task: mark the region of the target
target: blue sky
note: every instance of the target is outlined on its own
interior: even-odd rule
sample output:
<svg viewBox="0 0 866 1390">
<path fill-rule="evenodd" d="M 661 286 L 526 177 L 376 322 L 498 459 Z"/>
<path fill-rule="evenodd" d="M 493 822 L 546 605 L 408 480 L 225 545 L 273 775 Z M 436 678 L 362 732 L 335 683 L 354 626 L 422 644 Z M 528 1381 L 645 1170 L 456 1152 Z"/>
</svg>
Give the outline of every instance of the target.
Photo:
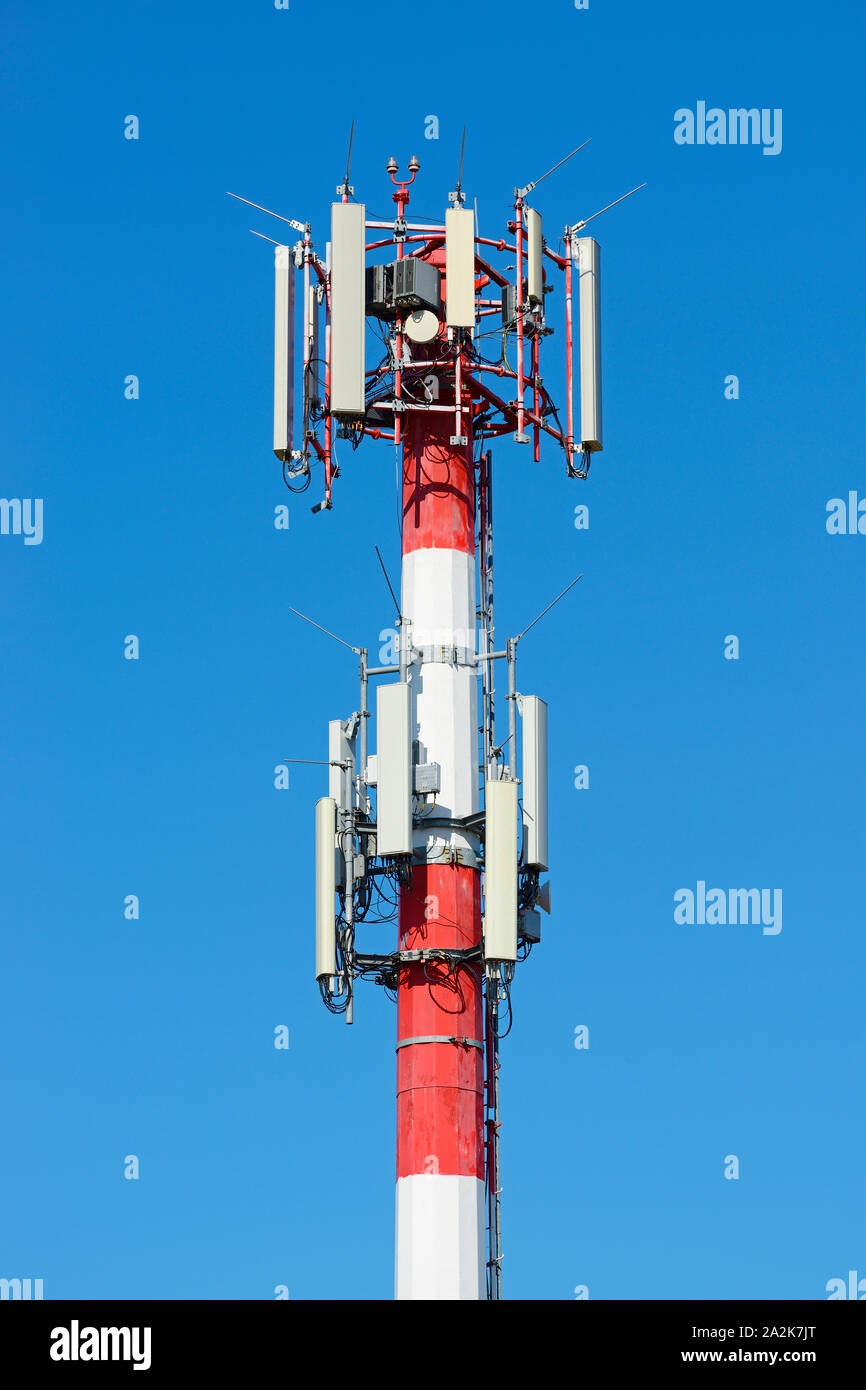
<svg viewBox="0 0 866 1390">
<path fill-rule="evenodd" d="M 394 1008 L 372 985 L 361 993 L 353 1029 L 324 1012 L 312 977 L 312 831 L 322 769 L 293 767 L 289 791 L 274 789 L 273 767 L 287 756 L 325 757 L 327 721 L 357 707 L 352 656 L 291 617 L 290 603 L 370 648 L 392 616 L 373 545 L 397 568 L 393 455 L 386 444 L 347 454 L 330 515 L 292 498 L 288 532 L 271 523 L 286 494 L 271 451 L 272 255 L 246 229 L 280 226 L 224 197 L 227 189 L 311 222 L 321 244 L 354 117 L 353 185 L 374 212 L 390 209 L 385 158 L 421 157 L 412 210 L 437 215 L 454 183 L 461 130 L 468 126 L 464 182 L 487 236 L 504 223 L 513 186 L 537 176 L 588 135 L 593 143 L 536 192 L 548 237 L 645 179 L 648 188 L 592 225 L 603 249 L 605 446 L 585 483 L 569 482 L 554 448 L 535 467 L 511 440 L 496 448 L 498 632 L 517 631 L 580 569 L 584 581 L 521 645 L 520 688 L 550 702 L 553 915 L 514 989 L 515 1027 L 502 1049 L 505 1296 L 566 1300 L 583 1284 L 594 1298 L 823 1298 L 827 1279 L 866 1269 L 862 1029 L 865 536 L 828 536 L 826 501 L 866 487 L 860 435 L 863 323 L 860 269 L 861 12 L 853 4 L 747 3 L 694 7 L 629 3 L 453 4 L 406 12 L 294 0 L 288 12 L 257 4 L 41 6 L 3 21 L 3 349 L 0 496 L 44 499 L 43 543 L 0 535 L 3 773 L 3 1191 L 0 1276 L 44 1278 L 45 1297 L 271 1298 L 280 1283 L 297 1299 L 392 1296 Z M 673 894 L 695 884 L 783 889 L 783 930 L 675 924 Z M 707 106 L 783 109 L 783 151 L 674 144 L 674 111 Z M 562 331 L 545 343 L 547 379 L 561 395 Z M 140 660 L 123 659 L 125 635 L 140 637 Z M 125 1155 L 140 1157 L 140 1180 L 123 1179 Z M 140 116 L 140 140 L 123 139 L 126 115 Z M 140 920 L 124 919 L 125 895 L 140 896 Z M 589 504 L 590 528 L 574 529 L 575 504 Z M 590 767 L 589 790 L 573 789 L 575 765 Z M 123 398 L 127 374 L 140 377 L 140 400 Z M 739 660 L 723 658 L 726 635 L 739 636 Z M 728 1154 L 739 1156 L 739 1180 L 722 1177 Z M 439 141 L 423 138 L 429 113 L 439 116 Z M 272 1045 L 279 1024 L 291 1030 L 288 1052 Z"/>
</svg>

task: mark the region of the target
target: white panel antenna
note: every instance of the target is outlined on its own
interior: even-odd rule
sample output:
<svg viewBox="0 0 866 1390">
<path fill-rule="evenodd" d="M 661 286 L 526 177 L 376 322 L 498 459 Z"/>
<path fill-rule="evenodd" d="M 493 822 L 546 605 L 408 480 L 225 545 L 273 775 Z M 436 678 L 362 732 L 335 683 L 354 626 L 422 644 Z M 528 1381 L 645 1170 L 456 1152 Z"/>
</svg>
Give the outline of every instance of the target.
<svg viewBox="0 0 866 1390">
<path fill-rule="evenodd" d="M 331 230 L 331 314 L 330 339 L 332 356 L 330 409 L 333 414 L 357 417 L 365 412 L 365 204 L 332 203 Z"/>
<path fill-rule="evenodd" d="M 329 724 L 329 795 L 335 802 L 339 816 L 352 809 L 355 801 L 355 791 L 352 782 L 352 770 L 355 758 L 355 742 L 347 737 L 345 724 L 340 720 L 331 720 Z M 345 862 L 342 854 L 338 849 L 335 853 L 335 874 L 337 883 L 343 888 L 345 882 Z M 348 767 L 334 764 L 349 764 Z"/>
<path fill-rule="evenodd" d="M 485 856 L 484 879 L 484 956 L 485 960 L 515 962 L 517 957 L 517 822 L 518 784 L 516 780 L 485 781 Z"/>
<path fill-rule="evenodd" d="M 377 784 L 377 853 L 384 856 L 412 854 L 412 805 L 411 690 L 407 683 L 391 683 L 377 688 L 377 745 L 376 762 Z"/>
<path fill-rule="evenodd" d="M 334 765 L 338 763 L 347 763 L 354 760 L 354 749 L 346 735 L 345 726 L 342 720 L 330 720 L 329 725 L 329 793 L 342 811 L 350 810 L 354 795 L 350 799 L 347 793 L 347 773 L 344 767 Z"/>
<path fill-rule="evenodd" d="M 525 867 L 540 870 L 548 869 L 548 757 L 547 724 L 548 710 L 546 702 L 536 696 L 522 696 L 519 701 L 522 715 L 523 746 L 522 753 L 523 863 Z"/>
<path fill-rule="evenodd" d="M 475 251 L 474 247 L 475 227 L 474 212 L 463 208 L 451 207 L 445 213 L 446 235 L 446 320 L 448 327 L 475 327 Z"/>
<path fill-rule="evenodd" d="M 292 249 L 285 245 L 276 245 L 275 250 L 275 317 L 274 356 L 274 454 L 285 463 L 291 459 L 293 424 L 294 311 L 294 262 Z"/>
<path fill-rule="evenodd" d="M 533 209 L 526 209 L 527 247 L 527 285 L 529 301 L 537 306 L 544 305 L 542 258 L 543 254 L 542 223 L 541 214 Z"/>
<path fill-rule="evenodd" d="M 316 979 L 335 976 L 336 970 L 335 917 L 335 893 L 336 803 L 333 797 L 323 797 L 317 802 L 316 809 Z"/>
<path fill-rule="evenodd" d="M 581 406 L 581 452 L 602 451 L 601 356 L 600 263 L 600 246 L 592 237 L 581 237 L 573 241 L 575 263 L 578 269 L 579 281 L 580 398 Z"/>
</svg>

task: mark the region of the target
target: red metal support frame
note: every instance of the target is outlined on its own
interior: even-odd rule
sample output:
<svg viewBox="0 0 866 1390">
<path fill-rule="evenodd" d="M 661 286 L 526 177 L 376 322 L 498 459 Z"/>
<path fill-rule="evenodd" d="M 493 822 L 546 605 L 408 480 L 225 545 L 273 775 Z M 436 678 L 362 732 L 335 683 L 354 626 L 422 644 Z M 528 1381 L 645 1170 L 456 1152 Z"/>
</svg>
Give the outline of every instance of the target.
<svg viewBox="0 0 866 1390">
<path fill-rule="evenodd" d="M 407 229 L 404 225 L 404 210 L 410 199 L 409 186 L 414 182 L 415 172 L 411 172 L 411 178 L 398 181 L 395 176 L 397 169 L 389 170 L 392 183 L 396 186 L 392 197 L 397 206 L 397 227 L 394 232 L 397 245 L 397 260 L 403 260 L 405 236 Z M 394 392 L 395 410 L 395 445 L 399 446 L 402 438 L 402 422 L 400 416 L 400 407 L 402 394 L 403 322 L 402 316 L 398 313 L 395 324 L 395 388 Z"/>
<path fill-rule="evenodd" d="M 571 238 L 570 234 L 566 232 L 565 287 L 566 349 L 567 408 L 566 448 L 570 467 L 574 444 L 574 401 L 573 378 L 573 304 Z"/>
<path fill-rule="evenodd" d="M 331 284 L 329 267 L 325 285 L 325 394 L 327 405 L 327 411 L 325 421 L 325 442 L 323 454 L 325 477 L 325 506 L 331 508 L 333 417 L 330 410 L 331 396 L 332 335 L 331 320 Z M 314 437 L 313 442 L 319 452 L 318 441 Z"/>
<path fill-rule="evenodd" d="M 536 324 L 536 329 L 533 339 L 532 348 L 533 370 L 532 386 L 533 392 L 533 408 L 535 419 L 533 425 L 533 458 L 536 463 L 540 461 L 540 427 L 538 422 L 540 418 L 540 388 L 539 365 L 539 334 L 541 325 L 540 320 Z"/>
<path fill-rule="evenodd" d="M 517 318 L 517 434 L 521 441 L 524 435 L 525 421 L 524 393 L 525 389 L 524 370 L 523 279 L 523 248 L 524 230 L 523 226 L 522 199 L 518 196 L 515 202 L 516 242 L 516 297 L 515 301 Z"/>
</svg>

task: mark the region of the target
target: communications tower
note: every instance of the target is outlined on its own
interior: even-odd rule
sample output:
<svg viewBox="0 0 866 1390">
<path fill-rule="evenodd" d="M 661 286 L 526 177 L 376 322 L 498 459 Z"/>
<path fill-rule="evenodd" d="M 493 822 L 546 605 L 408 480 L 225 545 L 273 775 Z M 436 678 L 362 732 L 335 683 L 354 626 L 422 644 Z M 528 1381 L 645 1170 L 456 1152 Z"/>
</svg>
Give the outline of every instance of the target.
<svg viewBox="0 0 866 1390">
<path fill-rule="evenodd" d="M 547 794 L 547 705 L 516 686 L 517 635 L 497 645 L 494 633 L 492 439 L 509 435 L 539 462 L 543 441 L 574 478 L 586 478 L 592 455 L 601 450 L 600 245 L 580 233 L 590 218 L 565 227 L 558 251 L 546 244 L 540 212 L 528 201 L 538 181 L 514 190 L 513 211 L 499 237 L 481 236 L 461 186 L 462 172 L 440 223 L 406 219 L 419 159 L 402 174 L 394 157 L 386 162 L 396 211 L 392 221 L 370 219 L 345 175 L 331 208 L 330 241 L 318 250 L 308 223 L 285 219 L 300 234 L 292 246 L 275 242 L 274 448 L 289 488 L 302 492 L 319 474 L 323 492 L 313 511 L 327 511 L 347 454 L 367 438 L 395 447 L 401 488 L 402 564 L 395 649 L 389 664 L 372 665 L 359 646 L 359 708 L 329 725 L 329 792 L 316 803 L 316 979 L 327 1007 L 352 1022 L 354 991 L 362 978 L 379 983 L 396 999 L 396 1297 L 400 1299 L 496 1299 L 501 1297 L 499 1043 L 515 969 L 541 938 L 539 907 L 549 912 Z M 547 298 L 562 285 L 566 395 L 563 422 L 541 376 L 542 347 L 554 330 Z M 369 951 L 365 935 L 369 923 L 396 920 L 396 942 L 386 955 Z M 573 314 L 576 299 L 579 333 L 580 427 L 575 432 Z M 494 671 L 504 662 L 504 688 L 497 703 Z"/>
</svg>

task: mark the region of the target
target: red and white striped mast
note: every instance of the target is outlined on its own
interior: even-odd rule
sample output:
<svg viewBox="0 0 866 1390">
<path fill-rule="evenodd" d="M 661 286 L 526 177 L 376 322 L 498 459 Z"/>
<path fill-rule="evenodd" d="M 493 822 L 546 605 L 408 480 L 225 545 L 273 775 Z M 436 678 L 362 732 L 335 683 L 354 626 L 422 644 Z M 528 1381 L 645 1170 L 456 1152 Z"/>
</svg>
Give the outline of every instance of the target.
<svg viewBox="0 0 866 1390">
<path fill-rule="evenodd" d="M 397 996 L 397 1184 L 396 1297 L 401 1298 L 485 1298 L 484 1024 L 482 967 L 480 958 L 456 965 L 448 955 L 436 963 L 427 953 L 481 950 L 480 836 L 477 831 L 455 825 L 428 828 L 422 824 L 415 829 L 412 877 L 400 890 L 399 951 L 424 951 L 424 958 L 401 964 Z M 402 632 L 420 653 L 412 665 L 414 727 L 424 763 L 438 763 L 441 781 L 436 820 L 468 821 L 479 812 L 477 671 L 474 663 L 476 622 L 475 483 L 469 427 L 465 444 L 452 445 L 453 416 L 439 413 L 428 418 L 410 415 L 403 443 Z M 453 660 L 443 660 L 436 649 L 448 648 Z"/>
<path fill-rule="evenodd" d="M 397 1113 L 395 1295 L 398 1299 L 483 1299 L 486 1295 L 484 1100 L 484 1024 L 481 943 L 480 842 L 478 832 L 456 824 L 414 828 L 411 878 L 400 888 L 397 1008 Z M 401 646 L 412 652 L 412 722 L 422 762 L 440 767 L 437 821 L 465 822 L 479 812 L 476 638 L 475 487 L 470 401 L 462 397 L 460 330 L 453 330 L 455 412 L 408 411 L 404 431 L 401 410 L 395 412 L 396 443 L 402 450 L 402 523 Z M 410 193 L 402 181 L 394 193 L 400 225 Z M 474 952 L 480 957 L 456 965 L 451 955 L 431 959 L 430 952 Z M 444 269 L 442 244 L 424 248 L 431 263 Z M 402 362 L 403 315 L 395 323 L 398 364 Z M 402 373 L 397 372 L 394 401 L 402 401 Z M 403 259 L 404 243 L 399 239 L 396 258 Z"/>
<path fill-rule="evenodd" d="M 305 491 L 315 462 L 324 464 L 324 496 L 312 511 L 331 508 L 336 440 L 387 439 L 395 445 L 401 472 L 402 562 L 397 661 L 374 668 L 360 646 L 360 706 L 347 720 L 332 720 L 329 733 L 329 794 L 316 807 L 316 976 L 325 1004 L 352 1022 L 355 982 L 368 977 L 394 991 L 397 1007 L 396 1298 L 471 1301 L 500 1296 L 498 1060 L 500 1003 L 508 997 L 515 966 L 540 938 L 538 906 L 549 910 L 549 890 L 539 880 L 547 868 L 546 704 L 516 691 L 516 651 L 520 636 L 493 650 L 491 458 L 483 442 L 508 433 L 539 460 L 542 436 L 563 448 L 569 477 L 586 477 L 591 454 L 601 449 L 599 258 L 597 242 L 576 236 L 586 221 L 565 229 L 565 255 L 551 251 L 542 238 L 540 215 L 525 201 L 536 184 L 517 189 L 507 239 L 480 238 L 458 182 L 443 226 L 405 221 L 418 161 L 413 156 L 405 179 L 388 159 L 397 218 L 391 223 L 367 219 L 364 205 L 353 202 L 348 168 L 333 209 L 326 257 L 316 255 L 308 224 L 291 222 L 304 236 L 293 249 L 277 244 L 274 447 L 290 489 Z M 547 261 L 565 273 L 567 426 L 564 431 L 541 375 L 541 342 L 546 333 Z M 303 269 L 303 404 L 300 448 L 293 447 L 294 268 Z M 573 436 L 572 263 L 578 270 L 581 435 Z M 383 954 L 361 949 L 359 939 L 372 921 L 390 920 L 397 897 L 397 948 Z M 495 744 L 493 669 L 499 659 L 507 666 L 507 738 Z M 385 358 L 366 371 L 366 320 L 372 316 L 387 326 Z M 369 681 L 397 676 L 376 686 L 376 755 L 368 755 Z M 368 253 L 394 246 L 395 260 L 366 267 Z M 490 249 L 516 259 L 505 271 L 492 264 Z M 500 358 L 485 357 L 485 345 L 501 338 Z M 319 310 L 324 312 L 324 354 L 319 356 Z M 515 371 L 504 346 L 514 335 Z M 491 316 L 501 319 L 501 331 L 487 332 Z M 518 712 L 523 760 L 518 769 Z"/>
</svg>

